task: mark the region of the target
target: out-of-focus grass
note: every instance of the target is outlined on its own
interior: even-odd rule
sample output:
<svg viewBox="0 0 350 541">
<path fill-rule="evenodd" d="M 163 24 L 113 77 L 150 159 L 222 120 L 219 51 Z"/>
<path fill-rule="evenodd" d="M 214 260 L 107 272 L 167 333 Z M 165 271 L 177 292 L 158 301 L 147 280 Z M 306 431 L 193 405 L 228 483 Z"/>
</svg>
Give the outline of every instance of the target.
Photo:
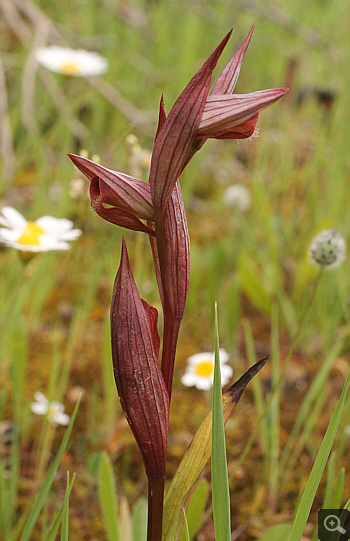
<svg viewBox="0 0 350 541">
<path fill-rule="evenodd" d="M 192 268 L 188 301 L 179 342 L 169 446 L 169 476 L 173 473 L 189 439 L 204 416 L 206 405 L 198 391 L 181 389 L 179 381 L 187 355 L 212 348 L 214 300 L 219 303 L 221 344 L 228 349 L 237 375 L 242 374 L 245 362 L 272 352 L 271 371 L 244 396 L 227 431 L 229 469 L 233 468 L 266 403 L 264 396 L 277 381 L 279 370 L 309 300 L 318 270 L 308 263 L 307 250 L 314 235 L 323 228 L 335 227 L 349 240 L 349 86 L 348 6 L 346 0 L 318 2 L 219 3 L 165 2 L 124 4 L 108 1 L 45 1 L 36 4 L 62 34 L 52 42 L 96 50 L 107 57 L 111 66 L 102 80 L 118 90 L 135 108 L 155 116 L 161 92 L 168 110 L 191 76 L 232 25 L 235 33 L 220 62 L 221 68 L 255 22 L 256 28 L 236 87 L 238 93 L 291 84 L 289 95 L 259 116 L 260 137 L 242 141 L 209 141 L 189 165 L 181 179 L 191 238 Z M 120 488 L 133 503 L 145 490 L 141 464 L 116 400 L 110 356 L 108 317 L 111 289 L 119 261 L 121 237 L 125 236 L 141 295 L 160 309 L 152 272 L 152 264 L 147 237 L 118 229 L 94 216 L 85 193 L 77 200 L 70 197 L 71 180 L 77 175 L 65 153 L 84 149 L 100 155 L 102 165 L 130 173 L 130 157 L 124 137 L 135 132 L 144 148 L 152 149 L 155 123 L 134 123 L 115 107 L 87 80 L 28 70 L 27 63 L 35 36 L 34 23 L 18 9 L 26 33 L 2 16 L 0 38 L 15 156 L 15 175 L 5 178 L 0 189 L 1 203 L 14 206 L 30 220 L 45 214 L 72 219 L 84 232 L 68 253 L 44 253 L 25 264 L 12 249 L 1 248 L 0 402 L 1 435 L 0 449 L 4 479 L 0 479 L 1 503 L 9 482 L 13 525 L 30 506 L 38 458 L 58 449 L 61 428 L 48 440 L 47 420 L 34 417 L 28 408 L 35 391 L 43 390 L 51 400 L 63 401 L 69 414 L 73 408 L 78 385 L 85 392 L 69 449 L 45 512 L 51 514 L 55 500 L 64 501 L 67 468 L 79 472 L 70 497 L 70 528 L 76 539 L 104 538 L 99 507 L 89 502 L 96 491 L 100 451 L 107 450 L 115 464 Z M 349 263 L 323 274 L 282 387 L 260 428 L 260 437 L 232 481 L 233 527 L 246 522 L 245 539 L 263 531 L 263 523 L 274 523 L 279 515 L 291 515 L 344 382 L 349 355 Z M 242 215 L 224 205 L 224 189 L 232 183 L 246 184 L 252 195 L 251 207 Z M 345 429 L 350 409 L 348 398 L 336 442 L 336 472 L 350 459 Z M 321 97 L 326 90 L 335 98 L 328 101 Z M 73 118 L 84 127 L 74 131 Z M 44 518 L 34 533 L 39 538 Z M 343 482 L 349 488 L 349 471 Z M 63 104 L 57 110 L 57 95 Z M 10 523 L 0 523 L 10 532 Z"/>
</svg>

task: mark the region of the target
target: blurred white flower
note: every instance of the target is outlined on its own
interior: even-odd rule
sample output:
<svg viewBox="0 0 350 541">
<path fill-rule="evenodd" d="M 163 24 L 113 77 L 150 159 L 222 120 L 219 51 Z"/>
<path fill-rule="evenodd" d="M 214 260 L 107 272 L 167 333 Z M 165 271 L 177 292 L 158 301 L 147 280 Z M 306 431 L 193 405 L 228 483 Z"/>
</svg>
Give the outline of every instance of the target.
<svg viewBox="0 0 350 541">
<path fill-rule="evenodd" d="M 345 258 L 346 244 L 344 239 L 341 234 L 334 229 L 321 231 L 314 239 L 309 250 L 309 254 L 311 261 L 324 267 L 330 269 L 339 266 Z"/>
<path fill-rule="evenodd" d="M 193 355 L 187 359 L 187 367 L 184 375 L 182 376 L 181 381 L 185 386 L 194 386 L 198 389 L 203 390 L 208 390 L 213 386 L 214 367 L 215 353 L 204 352 Z M 232 367 L 226 364 L 229 358 L 228 354 L 224 349 L 220 349 L 219 353 L 221 373 L 221 385 L 223 386 L 227 384 L 233 373 Z"/>
<path fill-rule="evenodd" d="M 51 402 L 50 403 L 43 393 L 39 392 L 34 393 L 35 402 L 31 403 L 30 407 L 32 412 L 37 415 L 46 415 L 49 421 L 53 426 L 64 425 L 69 425 L 70 417 L 64 413 L 64 405 L 55 401 Z"/>
<path fill-rule="evenodd" d="M 250 205 L 251 200 L 251 196 L 249 191 L 246 187 L 242 185 L 236 184 L 237 185 L 232 185 L 228 187 L 224 193 L 224 201 L 227 207 L 232 208 L 240 212 L 247 210 Z"/>
<path fill-rule="evenodd" d="M 35 53 L 36 59 L 41 65 L 54 72 L 67 75 L 78 76 L 91 76 L 103 74 L 108 70 L 108 60 L 97 53 L 84 50 L 76 50 L 69 48 L 63 48 L 59 46 L 50 46 L 46 47 L 38 48 Z"/>
<path fill-rule="evenodd" d="M 70 183 L 69 195 L 72 199 L 76 200 L 81 198 L 84 197 L 88 198 L 89 193 L 88 190 L 86 181 L 80 176 L 75 177 Z"/>
<path fill-rule="evenodd" d="M 129 134 L 126 138 L 126 142 L 129 148 L 130 155 L 129 166 L 130 174 L 135 177 L 140 178 L 144 176 L 148 176 L 151 162 L 152 155 L 150 151 L 142 148 L 137 137 L 133 134 Z"/>
<path fill-rule="evenodd" d="M 77 229 L 73 229 L 73 222 L 67 219 L 59 219 L 49 216 L 43 216 L 34 222 L 28 221 L 15 209 L 11 207 L 2 207 L 2 216 L 0 216 L 0 225 L 5 226 L 0 228 L 0 242 L 22 251 L 37 252 L 41 252 L 53 250 L 68 250 L 70 246 L 67 241 L 76 240 L 81 234 L 81 230 Z"/>
</svg>

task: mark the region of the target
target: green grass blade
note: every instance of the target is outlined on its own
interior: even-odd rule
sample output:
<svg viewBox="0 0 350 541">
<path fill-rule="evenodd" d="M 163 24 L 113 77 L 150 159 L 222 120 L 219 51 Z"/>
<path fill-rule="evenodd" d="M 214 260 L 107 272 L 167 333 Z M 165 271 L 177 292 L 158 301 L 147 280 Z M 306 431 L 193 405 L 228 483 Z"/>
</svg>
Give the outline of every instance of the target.
<svg viewBox="0 0 350 541">
<path fill-rule="evenodd" d="M 63 515 L 62 520 L 61 537 L 61 541 L 68 541 L 69 531 L 69 497 L 70 493 L 69 478 L 69 471 L 67 471 L 67 480 L 66 491 L 64 500 L 63 505 Z"/>
<path fill-rule="evenodd" d="M 190 539 L 193 539 L 197 532 L 199 528 L 201 522 L 201 518 L 205 508 L 207 502 L 208 496 L 208 484 L 205 477 L 198 482 L 193 491 L 187 510 L 186 515 L 186 519 L 188 527 Z M 185 530 L 184 528 L 180 537 L 180 541 L 186 541 Z"/>
<path fill-rule="evenodd" d="M 342 468 L 339 473 L 338 475 L 336 484 L 333 497 L 331 509 L 340 509 L 341 507 L 342 498 L 344 489 L 345 475 L 345 468 Z"/>
<path fill-rule="evenodd" d="M 326 360 L 314 379 L 306 396 L 303 401 L 298 413 L 297 418 L 294 424 L 288 441 L 282 454 L 280 465 L 280 471 L 284 471 L 285 468 L 289 461 L 290 456 L 304 424 L 307 422 L 311 409 L 313 405 L 319 396 L 324 394 L 324 387 L 335 360 L 344 346 L 344 341 L 342 340 L 336 343 L 326 358 Z"/>
<path fill-rule="evenodd" d="M 190 541 L 190 537 L 188 525 L 186 514 L 185 510 L 183 508 L 184 520 L 184 529 L 183 527 L 184 539 L 186 541 Z"/>
<path fill-rule="evenodd" d="M 99 477 L 99 498 L 106 531 L 108 540 L 111 541 L 119 541 L 119 533 L 117 511 L 118 513 L 113 471 L 109 457 L 106 452 L 103 452 L 101 458 L 98 479 Z"/>
<path fill-rule="evenodd" d="M 289 541 L 300 541 L 307 521 L 314 498 L 332 446 L 340 420 L 346 396 L 350 383 L 350 374 L 349 374 L 343 389 L 342 393 L 332 417 L 321 445 L 302 497 L 293 523 L 292 530 L 289 537 Z"/>
<path fill-rule="evenodd" d="M 26 523 L 21 537 L 21 541 L 29 541 L 34 526 L 47 497 L 55 476 L 62 456 L 66 448 L 70 436 L 80 403 L 80 397 L 76 405 L 69 424 L 63 438 L 55 459 L 44 480 L 33 507 Z"/>
<path fill-rule="evenodd" d="M 323 509 L 327 509 L 332 508 L 331 505 L 333 495 L 333 491 L 335 476 L 335 462 L 336 456 L 335 452 L 332 452 L 329 459 L 327 469 L 327 475 L 325 493 L 323 504 Z"/>
<path fill-rule="evenodd" d="M 253 378 L 252 387 L 254 397 L 254 401 L 257 413 L 257 418 L 261 419 L 259 431 L 261 443 L 264 453 L 267 453 L 268 445 L 268 433 L 266 419 L 266 415 L 264 415 L 265 404 L 264 393 L 262 383 L 259 378 Z M 248 320 L 244 320 L 242 323 L 244 334 L 247 358 L 249 366 L 253 366 L 257 361 L 252 331 Z"/>
<path fill-rule="evenodd" d="M 46 535 L 44 539 L 44 541 L 55 541 L 61 520 L 63 515 L 65 500 L 64 501 L 61 507 L 51 524 L 51 526 Z M 69 493 L 70 495 L 75 479 L 75 475 L 74 473 L 69 489 Z"/>
<path fill-rule="evenodd" d="M 217 321 L 217 306 L 215 303 L 215 362 L 214 373 L 213 396 L 212 435 L 212 460 L 211 464 L 212 470 L 212 491 L 213 511 L 215 535 L 216 539 L 222 541 L 230 541 L 231 537 L 230 520 L 230 501 L 228 477 L 226 453 L 222 397 L 221 376 L 219 352 L 218 319 Z"/>
<path fill-rule="evenodd" d="M 279 465 L 280 447 L 280 391 L 277 387 L 280 374 L 279 336 L 278 321 L 278 312 L 277 307 L 273 304 L 271 318 L 271 357 L 272 385 L 272 390 L 274 393 L 270 406 L 267 412 L 266 422 L 266 428 L 268 429 L 269 443 L 268 452 L 266 458 L 268 462 L 269 494 L 268 493 L 269 506 L 273 511 L 276 507 L 278 492 Z"/>
<path fill-rule="evenodd" d="M 288 537 L 289 534 L 291 530 L 291 524 L 289 523 L 280 523 L 282 524 L 277 524 L 270 527 L 268 529 L 259 540 L 260 541 L 285 541 Z"/>
<path fill-rule="evenodd" d="M 211 455 L 212 449 L 212 411 L 210 411 L 202 422 L 184 456 L 172 480 L 166 493 L 164 501 L 163 524 L 163 541 L 177 541 L 178 537 L 183 525 L 183 516 L 182 509 L 187 507 L 189 501 L 192 488 Z M 249 382 L 260 370 L 265 365 L 267 358 L 264 358 L 252 367 L 223 394 L 223 404 L 224 418 L 226 423 L 236 404 L 237 404 L 244 389 Z"/>
<path fill-rule="evenodd" d="M 146 499 L 141 497 L 137 501 L 134 507 L 132 515 L 133 527 L 133 541 L 146 541 L 147 537 L 147 525 L 148 505 Z"/>
</svg>

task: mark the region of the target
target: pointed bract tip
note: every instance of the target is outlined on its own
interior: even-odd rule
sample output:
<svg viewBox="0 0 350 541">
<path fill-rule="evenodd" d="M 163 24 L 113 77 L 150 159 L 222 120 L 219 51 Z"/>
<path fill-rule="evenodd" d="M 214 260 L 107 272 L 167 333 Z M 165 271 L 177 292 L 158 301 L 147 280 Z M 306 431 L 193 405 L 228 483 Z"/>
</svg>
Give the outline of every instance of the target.
<svg viewBox="0 0 350 541">
<path fill-rule="evenodd" d="M 248 41 L 248 43 L 249 43 L 252 37 L 252 35 L 254 31 L 255 27 L 255 23 L 254 22 L 247 36 L 246 41 Z"/>
<path fill-rule="evenodd" d="M 69 152 L 68 156 L 77 167 L 81 166 L 86 167 L 91 163 L 95 165 L 92 161 L 88 159 L 81 156 L 70 153 Z"/>
<path fill-rule="evenodd" d="M 75 160 L 80 157 L 72 153 L 69 153 L 67 154 L 69 158 L 73 161 L 74 164 L 75 162 Z"/>
<path fill-rule="evenodd" d="M 123 236 L 122 239 L 122 243 L 121 256 L 121 260 L 125 259 L 125 257 L 128 261 L 128 254 L 126 242 Z"/>
<path fill-rule="evenodd" d="M 232 402 L 237 403 L 239 400 L 246 386 L 251 380 L 263 367 L 266 363 L 270 356 L 270 354 L 255 364 L 236 382 L 224 393 L 229 394 Z"/>
<path fill-rule="evenodd" d="M 220 45 L 223 44 L 223 49 L 229 40 L 233 32 L 233 28 L 231 28 L 222 41 Z"/>
</svg>

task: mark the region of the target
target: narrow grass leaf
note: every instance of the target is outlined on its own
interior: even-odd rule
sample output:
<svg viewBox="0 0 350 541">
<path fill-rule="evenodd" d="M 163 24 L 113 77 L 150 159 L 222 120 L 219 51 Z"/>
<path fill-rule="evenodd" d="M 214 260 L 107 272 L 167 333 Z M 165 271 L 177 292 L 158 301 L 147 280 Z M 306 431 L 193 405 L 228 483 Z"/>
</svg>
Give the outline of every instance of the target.
<svg viewBox="0 0 350 541">
<path fill-rule="evenodd" d="M 208 497 L 208 483 L 204 477 L 197 484 L 194 489 L 187 509 L 186 516 L 190 539 L 193 539 L 197 532 L 200 526 L 202 514 L 203 514 L 207 501 Z M 181 535 L 180 541 L 186 541 L 184 528 Z"/>
<path fill-rule="evenodd" d="M 339 473 L 338 475 L 336 484 L 333 497 L 331 508 L 334 509 L 340 509 L 341 507 L 342 498 L 344 490 L 345 474 L 345 468 L 342 468 Z"/>
<path fill-rule="evenodd" d="M 148 507 L 147 500 L 141 496 L 137 501 L 134 507 L 132 515 L 133 529 L 133 541 L 146 541 L 147 537 L 147 525 Z"/>
<path fill-rule="evenodd" d="M 106 452 L 102 452 L 98 478 L 99 486 L 99 499 L 108 540 L 111 541 L 119 541 L 119 533 L 117 513 L 118 512 L 116 494 L 113 471 L 109 457 Z"/>
<path fill-rule="evenodd" d="M 164 500 L 163 525 L 163 541 L 177 541 L 183 526 L 183 516 L 182 509 L 187 507 L 190 498 L 189 494 L 194 484 L 210 457 L 212 449 L 212 411 L 210 411 L 202 422 L 182 460 L 170 484 Z M 234 408 L 238 402 L 246 386 L 249 382 L 261 369 L 266 364 L 267 357 L 257 363 L 252 367 L 236 382 L 223 394 L 223 405 L 224 421 L 226 423 Z"/>
<path fill-rule="evenodd" d="M 63 512 L 64 506 L 64 502 L 63 504 L 55 517 L 51 526 L 44 539 L 44 541 L 55 541 L 56 539 L 57 533 L 59 529 L 60 523 L 62 519 Z"/>
<path fill-rule="evenodd" d="M 279 365 L 279 341 L 278 318 L 278 312 L 277 307 L 273 305 L 271 317 L 271 359 L 272 383 L 274 394 L 267 415 L 267 422 L 266 427 L 268 428 L 269 440 L 268 455 L 267 455 L 269 470 L 269 505 L 271 510 L 275 509 L 278 491 L 279 464 L 280 446 L 279 431 L 280 433 L 280 392 L 277 388 L 280 372 Z"/>
<path fill-rule="evenodd" d="M 336 453 L 333 451 L 330 456 L 327 467 L 327 474 L 326 483 L 325 494 L 323 502 L 323 509 L 327 509 L 332 508 L 331 505 L 333 495 L 333 491 L 335 478 L 335 465 Z"/>
<path fill-rule="evenodd" d="M 184 529 L 183 527 L 184 537 L 185 541 L 190 541 L 190 537 L 188 525 L 186 514 L 185 510 L 183 508 L 184 522 Z"/>
<path fill-rule="evenodd" d="M 271 311 L 271 300 L 264 286 L 264 284 L 261 278 L 261 273 L 258 268 L 255 261 L 246 253 L 243 252 L 239 255 L 237 263 L 240 279 L 241 287 L 249 299 L 255 307 L 269 315 Z"/>
<path fill-rule="evenodd" d="M 288 441 L 282 454 L 280 466 L 282 472 L 288 462 L 295 443 L 298 438 L 303 425 L 307 422 L 312 406 L 319 396 L 324 394 L 324 388 L 330 371 L 333 365 L 335 360 L 342 350 L 345 342 L 341 340 L 334 345 L 334 346 L 327 356 L 323 365 L 315 377 L 306 396 L 303 401 L 294 424 Z"/>
<path fill-rule="evenodd" d="M 264 453 L 267 453 L 268 445 L 268 434 L 266 418 L 264 414 L 265 406 L 264 392 L 261 380 L 258 378 L 254 378 L 252 382 L 252 387 L 255 405 L 257 414 L 257 418 L 261 420 L 259 429 L 261 442 Z M 252 331 L 248 320 L 243 320 L 243 327 L 247 359 L 250 367 L 257 362 Z"/>
<path fill-rule="evenodd" d="M 69 476 L 69 471 L 67 471 L 67 482 L 65 496 L 63 504 L 63 515 L 62 519 L 61 536 L 61 541 L 68 541 L 69 531 L 69 497 L 70 493 Z"/>
<path fill-rule="evenodd" d="M 228 478 L 223 410 L 219 348 L 218 322 L 217 313 L 217 304 L 215 304 L 215 361 L 214 372 L 213 395 L 212 434 L 212 490 L 213 512 L 215 535 L 216 539 L 223 541 L 230 541 L 231 537 L 230 518 L 230 499 Z"/>
<path fill-rule="evenodd" d="M 50 528 L 46 534 L 43 540 L 44 541 L 55 541 L 61 520 L 62 520 L 63 512 L 64 511 L 65 499 L 60 509 L 57 513 L 52 522 Z M 75 473 L 69 487 L 69 493 L 70 495 L 75 480 Z"/>
<path fill-rule="evenodd" d="M 259 541 L 285 541 L 290 533 L 291 529 L 291 524 L 289 523 L 280 523 L 282 524 L 277 524 L 270 527 L 268 529 L 260 539 L 259 537 Z"/>
<path fill-rule="evenodd" d="M 121 495 L 119 502 L 118 525 L 118 531 L 120 539 L 124 541 L 133 541 L 133 531 L 132 518 L 129 505 L 125 496 Z"/>
<path fill-rule="evenodd" d="M 72 415 L 71 419 L 61 443 L 55 459 L 44 480 L 24 528 L 21 538 L 21 541 L 29 541 L 34 526 L 47 497 L 55 476 L 62 456 L 66 448 L 70 436 L 80 403 L 80 398 L 79 398 Z"/>
<path fill-rule="evenodd" d="M 300 541 L 310 512 L 313 501 L 332 446 L 340 420 L 346 396 L 350 383 L 350 373 L 345 383 L 342 393 L 332 417 L 321 445 L 302 497 L 293 523 L 292 530 L 289 537 L 289 541 Z"/>
</svg>

